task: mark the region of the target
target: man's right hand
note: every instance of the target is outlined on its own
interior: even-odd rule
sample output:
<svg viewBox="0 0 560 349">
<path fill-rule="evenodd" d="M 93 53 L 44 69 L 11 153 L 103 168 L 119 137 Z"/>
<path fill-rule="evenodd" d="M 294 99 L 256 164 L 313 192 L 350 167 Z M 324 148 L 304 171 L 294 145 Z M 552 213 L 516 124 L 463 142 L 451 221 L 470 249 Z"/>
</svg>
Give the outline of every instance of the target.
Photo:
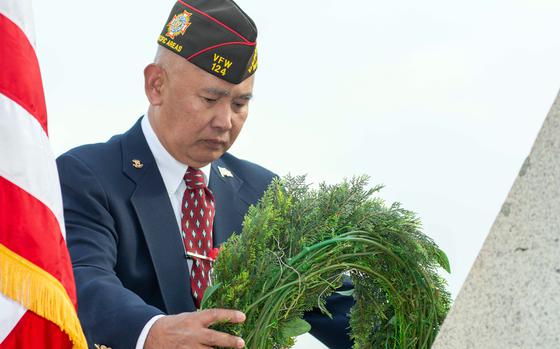
<svg viewBox="0 0 560 349">
<path fill-rule="evenodd" d="M 210 349 L 216 347 L 243 348 L 245 344 L 242 338 L 234 336 L 207 328 L 217 322 L 222 322 L 241 323 L 245 321 L 245 314 L 239 311 L 224 309 L 208 309 L 203 311 L 165 316 L 156 321 L 149 331 L 144 347 L 144 349 Z"/>
</svg>

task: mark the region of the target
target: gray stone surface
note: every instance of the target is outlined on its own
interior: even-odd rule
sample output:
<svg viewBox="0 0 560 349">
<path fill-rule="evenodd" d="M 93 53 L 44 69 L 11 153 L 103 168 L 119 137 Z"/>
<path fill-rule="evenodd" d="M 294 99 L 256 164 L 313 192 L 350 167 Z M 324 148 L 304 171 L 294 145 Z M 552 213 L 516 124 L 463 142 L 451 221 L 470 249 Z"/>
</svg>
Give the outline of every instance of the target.
<svg viewBox="0 0 560 349">
<path fill-rule="evenodd" d="M 546 119 L 529 156 L 526 160 L 462 288 L 434 344 L 431 349 L 459 349 L 466 348 L 489 349 L 501 349 L 560 348 L 560 95 Z M 503 132 L 507 132 L 506 124 Z"/>
</svg>

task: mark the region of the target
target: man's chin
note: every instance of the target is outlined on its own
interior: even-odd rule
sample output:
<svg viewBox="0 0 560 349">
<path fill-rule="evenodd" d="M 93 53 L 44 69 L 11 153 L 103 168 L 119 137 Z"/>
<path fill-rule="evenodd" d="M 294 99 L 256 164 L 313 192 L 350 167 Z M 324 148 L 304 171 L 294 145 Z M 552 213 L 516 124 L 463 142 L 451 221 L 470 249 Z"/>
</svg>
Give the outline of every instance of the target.
<svg viewBox="0 0 560 349">
<path fill-rule="evenodd" d="M 198 164 L 201 168 L 209 164 L 218 159 L 223 155 L 225 151 L 221 150 L 219 151 L 215 151 L 209 152 L 194 159 Z"/>
<path fill-rule="evenodd" d="M 206 144 L 198 144 L 198 145 L 195 151 L 191 151 L 190 153 L 184 153 L 190 155 L 188 160 L 190 166 L 203 167 L 218 159 L 226 152 L 229 147 L 224 144 L 220 146 L 209 146 Z"/>
</svg>

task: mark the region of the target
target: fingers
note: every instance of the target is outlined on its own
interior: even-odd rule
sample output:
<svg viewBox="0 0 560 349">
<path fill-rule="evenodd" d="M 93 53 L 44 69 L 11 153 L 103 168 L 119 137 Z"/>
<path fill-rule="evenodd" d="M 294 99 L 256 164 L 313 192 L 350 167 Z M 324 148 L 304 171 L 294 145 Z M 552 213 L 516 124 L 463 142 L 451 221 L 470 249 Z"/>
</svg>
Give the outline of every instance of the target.
<svg viewBox="0 0 560 349">
<path fill-rule="evenodd" d="M 209 329 L 205 329 L 200 332 L 201 338 L 200 343 L 209 346 L 213 348 L 218 347 L 236 348 L 240 349 L 244 347 L 245 343 L 243 339 L 232 335 L 221 332 L 216 331 Z"/>
<path fill-rule="evenodd" d="M 149 332 L 145 343 L 144 348 L 184 348 L 211 349 L 216 347 L 233 348 L 242 349 L 246 343 L 241 338 L 225 333 L 209 329 L 207 327 L 217 322 L 228 322 L 237 323 L 245 321 L 245 314 L 239 311 L 226 309 L 209 309 L 203 311 L 177 314 L 165 316 L 156 320 Z"/>
<path fill-rule="evenodd" d="M 198 314 L 204 326 L 207 327 L 215 323 L 219 322 L 223 322 L 240 323 L 244 322 L 246 318 L 245 314 L 241 312 L 236 310 L 224 309 L 209 309 L 199 312 Z"/>
</svg>

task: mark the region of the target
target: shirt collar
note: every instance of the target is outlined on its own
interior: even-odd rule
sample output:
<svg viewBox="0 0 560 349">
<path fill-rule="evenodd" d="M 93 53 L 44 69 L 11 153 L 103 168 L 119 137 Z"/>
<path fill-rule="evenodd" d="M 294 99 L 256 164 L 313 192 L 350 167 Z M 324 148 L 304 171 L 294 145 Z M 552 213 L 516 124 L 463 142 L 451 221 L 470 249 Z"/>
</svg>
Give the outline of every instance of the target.
<svg viewBox="0 0 560 349">
<path fill-rule="evenodd" d="M 189 166 L 176 160 L 165 148 L 160 142 L 151 125 L 146 114 L 142 119 L 141 123 L 141 127 L 149 147 L 154 157 L 165 186 L 168 193 L 175 193 L 180 187 L 183 181 L 183 178 L 188 167 Z M 211 164 L 209 164 L 199 169 L 203 172 L 206 185 L 209 183 Z"/>
</svg>

